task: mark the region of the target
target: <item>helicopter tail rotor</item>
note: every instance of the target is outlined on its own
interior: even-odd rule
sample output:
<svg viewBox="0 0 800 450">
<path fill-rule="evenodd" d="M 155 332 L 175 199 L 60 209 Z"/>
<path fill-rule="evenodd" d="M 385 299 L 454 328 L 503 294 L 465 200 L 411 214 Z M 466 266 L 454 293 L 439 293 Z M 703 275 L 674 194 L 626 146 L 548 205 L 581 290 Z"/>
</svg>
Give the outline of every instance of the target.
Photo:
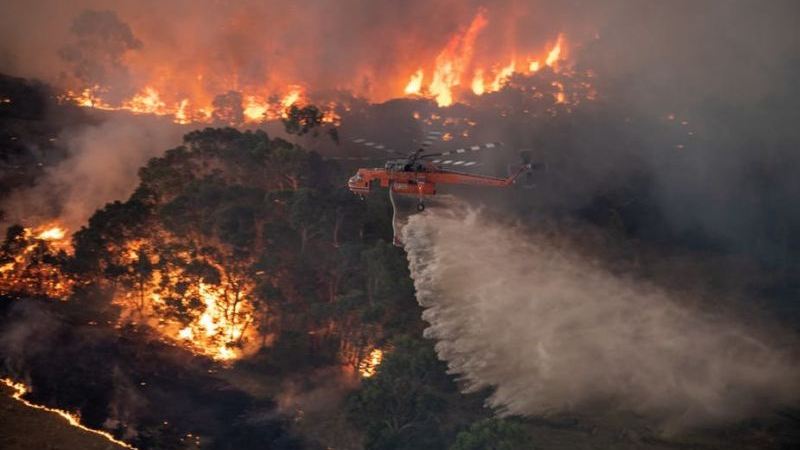
<svg viewBox="0 0 800 450">
<path fill-rule="evenodd" d="M 538 171 L 545 170 L 547 167 L 546 163 L 542 162 L 533 162 L 533 149 L 519 149 L 519 154 L 523 171 L 515 182 L 516 185 L 528 189 L 536 187 L 537 178 L 533 171 Z"/>
</svg>

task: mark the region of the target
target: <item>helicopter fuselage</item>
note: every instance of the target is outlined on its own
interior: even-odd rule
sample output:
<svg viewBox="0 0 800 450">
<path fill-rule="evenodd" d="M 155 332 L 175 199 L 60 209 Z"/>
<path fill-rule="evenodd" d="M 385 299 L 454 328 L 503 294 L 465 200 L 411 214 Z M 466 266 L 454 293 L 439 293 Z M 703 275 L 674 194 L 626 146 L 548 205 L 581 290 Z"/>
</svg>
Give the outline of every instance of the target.
<svg viewBox="0 0 800 450">
<path fill-rule="evenodd" d="M 451 171 L 431 163 L 414 162 L 410 163 L 404 160 L 391 160 L 382 168 L 361 168 L 348 181 L 348 188 L 355 194 L 362 196 L 369 194 L 376 187 L 390 188 L 393 193 L 407 195 L 417 195 L 420 200 L 424 197 L 436 194 L 436 186 L 441 183 L 448 184 L 476 185 L 501 187 L 510 186 L 521 172 L 530 169 L 530 164 L 522 165 L 517 172 L 506 178 L 501 178 Z"/>
</svg>

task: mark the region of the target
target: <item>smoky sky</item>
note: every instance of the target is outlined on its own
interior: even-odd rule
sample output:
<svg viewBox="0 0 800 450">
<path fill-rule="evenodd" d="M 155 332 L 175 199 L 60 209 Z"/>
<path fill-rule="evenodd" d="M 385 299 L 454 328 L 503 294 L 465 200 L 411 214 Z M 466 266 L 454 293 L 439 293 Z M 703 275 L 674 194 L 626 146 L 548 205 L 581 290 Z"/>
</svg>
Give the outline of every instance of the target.
<svg viewBox="0 0 800 450">
<path fill-rule="evenodd" d="M 3 4 L 5 19 L 1 63 L 4 71 L 56 81 L 64 66 L 55 57 L 60 43 L 72 39 L 72 21 L 86 11 L 113 11 L 143 45 L 126 55 L 134 82 L 137 76 L 136 67 L 157 70 L 159 61 L 176 64 L 184 70 L 223 74 L 220 83 L 230 83 L 234 77 L 242 83 L 261 82 L 275 78 L 293 81 L 320 89 L 345 87 L 362 94 L 369 94 L 387 81 L 397 82 L 398 77 L 406 77 L 410 62 L 432 60 L 451 35 L 470 21 L 482 4 L 478 2 L 439 1 L 435 2 L 377 2 L 349 1 L 273 2 L 248 1 L 242 2 L 193 1 L 161 2 L 38 2 L 34 4 L 12 1 Z M 538 46 L 558 33 L 557 25 L 538 15 L 529 15 L 525 27 L 517 26 L 514 17 L 525 18 L 529 6 L 514 6 L 519 13 L 512 17 L 498 4 L 489 8 L 489 17 L 494 25 L 484 44 L 487 49 L 499 44 L 510 46 L 517 42 Z"/>
<path fill-rule="evenodd" d="M 260 82 L 271 77 L 294 80 L 319 88 L 345 87 L 366 95 L 382 83 L 405 77 L 418 61 L 432 61 L 453 33 L 467 25 L 480 8 L 486 8 L 489 25 L 477 41 L 476 54 L 492 54 L 512 47 L 522 49 L 538 48 L 560 32 L 566 33 L 575 52 L 596 70 L 617 75 L 636 73 L 635 84 L 650 92 L 652 85 L 679 83 L 688 97 L 710 90 L 741 93 L 740 81 L 761 82 L 787 55 L 796 54 L 798 46 L 793 30 L 798 8 L 792 1 L 678 1 L 674 2 L 615 0 L 591 2 L 573 0 L 558 2 L 503 0 L 489 2 L 452 0 L 392 2 L 318 0 L 300 3 L 291 1 L 247 1 L 231 2 L 182 0 L 170 2 L 108 1 L 52 1 L 28 2 L 13 0 L 2 3 L 0 69 L 13 74 L 57 81 L 64 68 L 57 51 L 73 38 L 74 22 L 91 10 L 97 15 L 112 11 L 140 42 L 125 59 L 131 65 L 156 70 L 159 62 L 173 62 L 188 71 L 198 70 L 200 60 L 208 70 L 245 80 Z M 649 75 L 642 79 L 642 66 Z M 600 38 L 603 45 L 591 45 Z"/>
<path fill-rule="evenodd" d="M 393 2 L 316 0 L 307 2 L 253 0 L 233 2 L 183 0 L 168 2 L 115 1 L 7 1 L 0 6 L 0 71 L 13 75 L 39 78 L 57 85 L 76 68 L 73 61 L 64 61 L 65 48 L 75 53 L 91 21 L 117 23 L 123 45 L 93 59 L 112 58 L 118 65 L 115 79 L 105 79 L 116 88 L 129 84 L 138 88 L 166 67 L 215 79 L 206 82 L 221 95 L 240 84 L 269 84 L 271 80 L 297 83 L 319 90 L 343 88 L 384 101 L 421 64 L 430 65 L 454 33 L 464 28 L 481 8 L 490 23 L 479 35 L 475 51 L 478 59 L 501 53 L 539 49 L 563 31 L 568 39 L 570 58 L 582 67 L 598 73 L 607 83 L 624 88 L 625 99 L 646 109 L 673 110 L 688 109 L 715 97 L 746 108 L 795 77 L 785 69 L 797 63 L 800 47 L 795 25 L 800 6 L 794 1 L 701 0 L 647 1 L 622 0 L 545 2 L 516 0 L 480 1 L 449 0 Z"/>
<path fill-rule="evenodd" d="M 1 224 L 21 223 L 28 225 L 48 222 L 56 219 L 71 231 L 75 231 L 85 224 L 94 211 L 111 201 L 125 199 L 132 193 L 138 181 L 138 168 L 142 166 L 151 158 L 180 143 L 180 135 L 186 130 L 170 122 L 147 116 L 135 117 L 120 116 L 111 118 L 99 124 L 65 130 L 59 138 L 67 148 L 68 156 L 57 164 L 47 168 L 43 177 L 39 178 L 33 186 L 16 191 L 2 203 L 8 220 Z"/>
<path fill-rule="evenodd" d="M 540 49 L 562 31 L 567 37 L 570 60 L 581 70 L 591 72 L 606 112 L 613 109 L 620 121 L 601 127 L 575 127 L 558 130 L 560 139 L 548 139 L 548 124 L 526 122 L 513 129 L 484 113 L 481 122 L 486 132 L 475 137 L 505 141 L 516 148 L 544 147 L 580 168 L 557 196 L 579 206 L 570 192 L 591 193 L 599 188 L 593 180 L 628 169 L 634 160 L 647 166 L 653 196 L 667 225 L 686 233 L 698 228 L 729 245 L 768 241 L 777 229 L 792 229 L 800 223 L 795 201 L 800 188 L 791 168 L 798 164 L 800 79 L 800 41 L 795 25 L 800 6 L 796 1 L 686 0 L 521 1 L 435 1 L 377 2 L 364 0 L 262 1 L 231 2 L 182 0 L 169 2 L 115 1 L 7 1 L 0 4 L 0 71 L 13 75 L 39 78 L 58 86 L 76 73 L 76 61 L 64 57 L 64 49 L 86 49 L 79 30 L 107 30 L 86 25 L 87 17 L 114 24 L 121 46 L 89 45 L 109 62 L 99 78 L 125 93 L 139 88 L 166 64 L 194 77 L 204 73 L 214 94 L 226 94 L 239 83 L 269 84 L 271 80 L 301 83 L 314 90 L 344 88 L 378 101 L 393 96 L 419 64 L 431 64 L 453 34 L 467 25 L 482 7 L 490 24 L 479 35 L 474 53 L 480 58 L 514 49 Z M 660 123 L 656 133 L 636 119 L 661 119 L 673 115 L 673 121 Z M 778 252 L 783 243 L 766 244 L 766 252 Z M 388 141 L 395 129 L 377 131 Z M 179 91 L 182 83 L 165 83 Z"/>
</svg>

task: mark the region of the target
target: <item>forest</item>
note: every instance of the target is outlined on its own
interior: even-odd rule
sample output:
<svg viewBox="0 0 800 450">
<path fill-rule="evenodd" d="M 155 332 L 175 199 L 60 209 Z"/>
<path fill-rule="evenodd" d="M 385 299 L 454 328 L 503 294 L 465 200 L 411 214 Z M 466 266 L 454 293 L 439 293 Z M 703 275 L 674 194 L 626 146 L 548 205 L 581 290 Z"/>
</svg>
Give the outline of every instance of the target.
<svg viewBox="0 0 800 450">
<path fill-rule="evenodd" d="M 392 245 L 392 208 L 385 195 L 354 197 L 344 185 L 353 165 L 321 156 L 350 136 L 346 119 L 341 127 L 326 125 L 316 107 L 290 109 L 279 134 L 221 126 L 187 131 L 180 144 L 138 168 L 138 183 L 130 197 L 105 204 L 73 235 L 56 240 L 20 224 L 8 226 L 0 251 L 0 349 L 4 376 L 20 377 L 34 388 L 30 400 L 79 413 L 84 425 L 109 431 L 140 449 L 453 449 L 584 448 L 590 440 L 618 448 L 722 448 L 735 439 L 745 448 L 758 448 L 760 433 L 775 433 L 781 443 L 795 442 L 796 412 L 784 412 L 742 425 L 704 429 L 677 439 L 663 436 L 646 421 L 622 413 L 599 419 L 574 414 L 539 417 L 498 416 L 484 404 L 492 389 L 466 393 L 426 337 L 404 250 Z M 468 194 L 506 221 L 523 220 L 535 227 L 580 230 L 575 239 L 608 264 L 666 285 L 684 283 L 686 273 L 709 275 L 712 292 L 722 295 L 743 292 L 722 273 L 749 273 L 741 282 L 760 308 L 780 311 L 784 324 L 796 325 L 797 310 L 790 298 L 797 292 L 798 214 L 787 206 L 797 197 L 785 175 L 797 135 L 776 136 L 770 160 L 748 150 L 765 130 L 729 105 L 707 103 L 717 120 L 704 136 L 687 138 L 680 117 L 639 113 L 629 108 L 613 85 L 596 87 L 605 97 L 587 101 L 583 78 L 576 80 L 575 101 L 566 105 L 553 100 L 552 72 L 529 78 L 513 78 L 503 90 L 477 99 L 474 106 L 455 105 L 450 113 L 460 119 L 435 123 L 455 130 L 473 121 L 487 126 L 475 135 L 500 126 L 512 147 L 533 146 L 547 167 L 534 191 Z M 1 105 L 4 149 L 4 175 L 4 195 L 9 195 L 67 154 L 48 138 L 70 123 L 103 121 L 102 117 L 54 103 L 45 86 L 4 76 L 3 90 L 13 103 Z M 738 154 L 741 161 L 723 184 L 742 196 L 705 216 L 709 198 L 684 185 L 680 174 L 704 155 L 674 152 L 685 145 Z M 380 130 L 391 124 L 405 133 L 415 113 L 436 122 L 434 104 L 419 98 L 358 107 L 351 114 L 351 126 Z M 660 263 L 678 255 L 698 263 L 662 273 Z M 769 110 L 789 111 L 793 106 L 777 93 Z M 719 130 L 735 130 L 743 138 L 732 147 Z M 507 164 L 502 157 L 486 163 L 487 170 Z M 680 215 L 669 209 L 678 201 L 685 202 Z M 49 151 L 32 153 L 32 141 Z"/>
</svg>

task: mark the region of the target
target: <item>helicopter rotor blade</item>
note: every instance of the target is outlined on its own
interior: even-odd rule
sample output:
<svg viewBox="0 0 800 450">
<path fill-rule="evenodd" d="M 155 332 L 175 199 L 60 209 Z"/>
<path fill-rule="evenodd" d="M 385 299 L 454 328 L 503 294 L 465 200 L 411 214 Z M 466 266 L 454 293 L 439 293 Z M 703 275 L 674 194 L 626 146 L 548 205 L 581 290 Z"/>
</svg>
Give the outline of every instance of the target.
<svg viewBox="0 0 800 450">
<path fill-rule="evenodd" d="M 335 156 L 333 157 L 323 157 L 322 159 L 326 160 L 345 161 L 385 161 L 385 158 L 380 158 L 365 156 Z"/>
<path fill-rule="evenodd" d="M 369 148 L 373 148 L 379 150 L 392 154 L 398 154 L 397 151 L 381 143 L 375 142 L 376 141 L 371 141 L 365 138 L 359 138 L 351 139 L 351 142 L 362 145 Z"/>
<path fill-rule="evenodd" d="M 432 163 L 442 165 L 451 165 L 456 166 L 469 167 L 480 166 L 481 164 L 476 161 L 453 160 L 445 159 L 436 159 L 431 161 Z"/>
<path fill-rule="evenodd" d="M 468 147 L 452 150 L 435 153 L 425 154 L 419 156 L 419 158 L 427 158 L 437 156 L 446 156 L 456 154 L 462 154 L 500 147 L 504 143 L 497 141 L 499 142 L 491 142 L 479 145 L 475 145 Z"/>
<path fill-rule="evenodd" d="M 425 149 L 430 147 L 434 145 L 439 141 L 443 140 L 445 135 L 443 131 L 436 130 L 432 131 L 428 131 L 423 134 L 420 141 L 414 140 L 414 142 L 418 142 L 418 147 L 421 149 Z"/>
<path fill-rule="evenodd" d="M 444 132 L 440 131 L 429 131 L 424 135 L 422 143 L 419 145 L 423 148 L 429 147 L 433 145 L 437 141 L 442 140 L 444 136 Z"/>
</svg>

